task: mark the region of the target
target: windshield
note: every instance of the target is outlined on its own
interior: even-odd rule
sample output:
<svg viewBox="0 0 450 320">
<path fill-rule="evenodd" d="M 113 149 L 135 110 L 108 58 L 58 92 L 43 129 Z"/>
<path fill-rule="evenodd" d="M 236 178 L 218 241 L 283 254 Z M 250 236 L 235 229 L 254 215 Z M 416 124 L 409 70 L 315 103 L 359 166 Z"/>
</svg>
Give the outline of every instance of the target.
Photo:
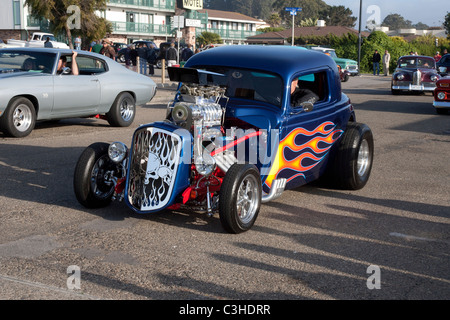
<svg viewBox="0 0 450 320">
<path fill-rule="evenodd" d="M 26 52 L 2 50 L 0 52 L 0 73 L 26 72 L 47 73 L 51 73 L 55 59 L 55 53 L 39 52 Z"/>
<path fill-rule="evenodd" d="M 275 74 L 269 73 L 265 71 L 242 69 L 228 67 L 209 66 L 200 68 L 226 76 L 212 75 L 208 76 L 208 81 L 218 85 L 222 85 L 227 87 L 226 95 L 230 98 L 237 98 L 265 102 L 276 106 L 281 107 L 283 91 L 283 83 L 281 77 Z"/>
<path fill-rule="evenodd" d="M 419 68 L 433 68 L 435 67 L 435 63 L 434 59 L 425 57 L 404 57 L 399 60 L 398 65 L 399 68 L 414 68 L 412 69 Z"/>
</svg>

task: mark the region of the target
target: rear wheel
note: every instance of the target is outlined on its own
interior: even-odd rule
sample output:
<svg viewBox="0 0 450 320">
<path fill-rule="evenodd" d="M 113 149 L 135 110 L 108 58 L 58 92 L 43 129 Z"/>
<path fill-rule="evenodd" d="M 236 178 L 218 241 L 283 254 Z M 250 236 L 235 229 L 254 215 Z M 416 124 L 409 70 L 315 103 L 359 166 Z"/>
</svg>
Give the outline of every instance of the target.
<svg viewBox="0 0 450 320">
<path fill-rule="evenodd" d="M 338 148 L 329 166 L 330 171 L 328 172 L 327 179 L 332 185 L 342 189 L 355 190 L 363 188 L 368 181 L 371 171 L 373 159 L 374 149 L 373 135 L 369 127 L 364 124 L 349 122 L 347 127 L 339 143 Z"/>
<path fill-rule="evenodd" d="M 106 114 L 108 123 L 112 126 L 119 127 L 126 127 L 130 126 L 133 122 L 135 117 L 136 110 L 135 99 L 131 94 L 127 92 L 122 92 L 124 93 L 119 94 L 111 107 L 110 111 Z"/>
<path fill-rule="evenodd" d="M 74 174 L 74 189 L 77 200 L 84 206 L 88 208 L 97 208 L 107 206 L 111 201 L 114 190 L 115 184 L 112 178 L 117 171 L 117 166 L 109 159 L 108 152 L 109 143 L 94 143 L 85 149 L 81 155 L 77 163 Z"/>
<path fill-rule="evenodd" d="M 30 134 L 34 128 L 36 120 L 36 112 L 33 103 L 28 99 L 24 97 L 18 97 L 11 100 L 9 104 L 4 113 L 0 119 L 0 127 L 5 134 L 12 137 L 24 137 Z"/>
<path fill-rule="evenodd" d="M 223 181 L 220 192 L 219 211 L 220 219 L 221 223 L 225 230 L 231 233 L 240 233 L 249 230 L 253 225 L 256 220 L 260 209 L 262 192 L 261 178 L 257 169 L 254 165 L 248 164 L 234 164 L 229 169 Z"/>
</svg>

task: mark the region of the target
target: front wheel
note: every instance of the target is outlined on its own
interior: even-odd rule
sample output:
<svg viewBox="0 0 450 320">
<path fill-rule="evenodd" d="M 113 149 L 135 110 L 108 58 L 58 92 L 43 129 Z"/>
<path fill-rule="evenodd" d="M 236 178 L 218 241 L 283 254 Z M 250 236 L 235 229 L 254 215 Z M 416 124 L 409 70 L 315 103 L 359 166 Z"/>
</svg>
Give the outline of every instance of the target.
<svg viewBox="0 0 450 320">
<path fill-rule="evenodd" d="M 249 230 L 253 225 L 256 220 L 260 209 L 262 192 L 262 186 L 259 172 L 255 166 L 250 164 L 234 164 L 229 169 L 223 181 L 220 192 L 219 211 L 220 219 L 221 223 L 225 230 L 231 233 L 240 233 Z"/>
<path fill-rule="evenodd" d="M 75 169 L 73 182 L 75 194 L 78 201 L 84 206 L 88 208 L 97 208 L 107 206 L 111 201 L 115 185 L 113 178 L 117 172 L 117 166 L 109 159 L 108 152 L 109 143 L 94 143 L 85 149 L 78 161 Z"/>
<path fill-rule="evenodd" d="M 4 113 L 0 119 L 0 127 L 2 131 L 9 136 L 18 138 L 28 136 L 34 128 L 36 120 L 36 112 L 33 103 L 29 99 L 22 97 L 17 97 L 10 101 L 10 102 Z"/>
</svg>

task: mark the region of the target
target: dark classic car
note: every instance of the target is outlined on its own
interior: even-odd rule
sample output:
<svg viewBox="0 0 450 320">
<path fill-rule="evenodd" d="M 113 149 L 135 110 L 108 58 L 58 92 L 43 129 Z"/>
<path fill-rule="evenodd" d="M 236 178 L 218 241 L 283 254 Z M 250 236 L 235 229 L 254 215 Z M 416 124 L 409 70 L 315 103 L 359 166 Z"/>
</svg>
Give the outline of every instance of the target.
<svg viewBox="0 0 450 320">
<path fill-rule="evenodd" d="M 342 92 L 338 69 L 332 58 L 319 52 L 280 46 L 224 46 L 196 54 L 188 60 L 184 68 L 169 68 L 170 80 L 180 82 L 173 102 L 169 102 L 165 120 L 140 126 L 135 130 L 130 147 L 120 142 L 91 144 L 81 155 L 74 172 L 74 191 L 79 202 L 89 208 L 107 206 L 112 199 L 123 200 L 136 213 L 150 213 L 162 210 L 191 210 L 203 212 L 210 216 L 217 212 L 224 229 L 231 233 L 239 233 L 251 229 L 258 215 L 261 204 L 279 197 L 285 189 L 292 189 L 321 178 L 329 186 L 353 190 L 364 188 L 369 178 L 372 165 L 374 144 L 371 130 L 367 125 L 356 122 L 354 109 L 348 97 Z"/>
<path fill-rule="evenodd" d="M 435 108 L 437 113 L 440 114 L 447 114 L 450 109 L 450 77 L 446 77 L 439 80 L 438 80 L 436 84 L 436 88 L 434 92 L 434 98 L 433 105 Z"/>
<path fill-rule="evenodd" d="M 436 63 L 436 67 L 438 72 L 441 76 L 447 76 L 450 72 L 450 54 L 444 54 L 446 55 L 442 56 L 440 60 Z"/>
<path fill-rule="evenodd" d="M 418 56 L 413 55 L 409 56 L 403 56 L 398 59 L 397 67 L 392 76 L 391 89 L 392 94 L 398 94 L 403 91 L 416 92 L 433 92 L 436 86 L 436 82 L 440 77 L 436 69 L 436 63 L 434 58 L 426 56 Z"/>
</svg>

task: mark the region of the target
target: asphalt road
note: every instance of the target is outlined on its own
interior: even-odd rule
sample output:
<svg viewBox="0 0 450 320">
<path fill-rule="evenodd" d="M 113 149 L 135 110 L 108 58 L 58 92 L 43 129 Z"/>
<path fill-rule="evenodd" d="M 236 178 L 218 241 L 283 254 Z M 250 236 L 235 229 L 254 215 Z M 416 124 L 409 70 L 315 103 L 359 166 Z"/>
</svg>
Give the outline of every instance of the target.
<svg viewBox="0 0 450 320">
<path fill-rule="evenodd" d="M 134 125 L 129 128 L 112 128 L 100 119 L 75 119 L 39 124 L 29 137 L 22 139 L 7 138 L 0 134 L 0 299 L 81 299 L 173 299 L 300 300 L 307 299 L 320 300 L 377 299 L 400 300 L 450 300 L 450 239 L 449 235 L 450 213 L 450 115 L 437 115 L 433 109 L 431 94 L 391 96 L 388 77 L 361 76 L 350 79 L 343 87 L 355 106 L 358 121 L 366 123 L 372 128 L 375 140 L 375 156 L 371 179 L 363 190 L 355 191 L 339 191 L 312 185 L 285 192 L 280 198 L 263 206 L 255 225 L 249 232 L 234 236 L 224 232 L 217 215 L 211 218 L 201 214 L 166 212 L 148 215 L 136 215 L 123 203 L 114 203 L 105 209 L 87 210 L 76 201 L 72 185 L 73 173 L 77 159 L 86 146 L 97 141 L 112 142 L 118 140 L 130 145 L 133 130 L 140 124 L 162 119 L 171 89 L 160 89 L 154 101 L 140 108 Z"/>
</svg>

